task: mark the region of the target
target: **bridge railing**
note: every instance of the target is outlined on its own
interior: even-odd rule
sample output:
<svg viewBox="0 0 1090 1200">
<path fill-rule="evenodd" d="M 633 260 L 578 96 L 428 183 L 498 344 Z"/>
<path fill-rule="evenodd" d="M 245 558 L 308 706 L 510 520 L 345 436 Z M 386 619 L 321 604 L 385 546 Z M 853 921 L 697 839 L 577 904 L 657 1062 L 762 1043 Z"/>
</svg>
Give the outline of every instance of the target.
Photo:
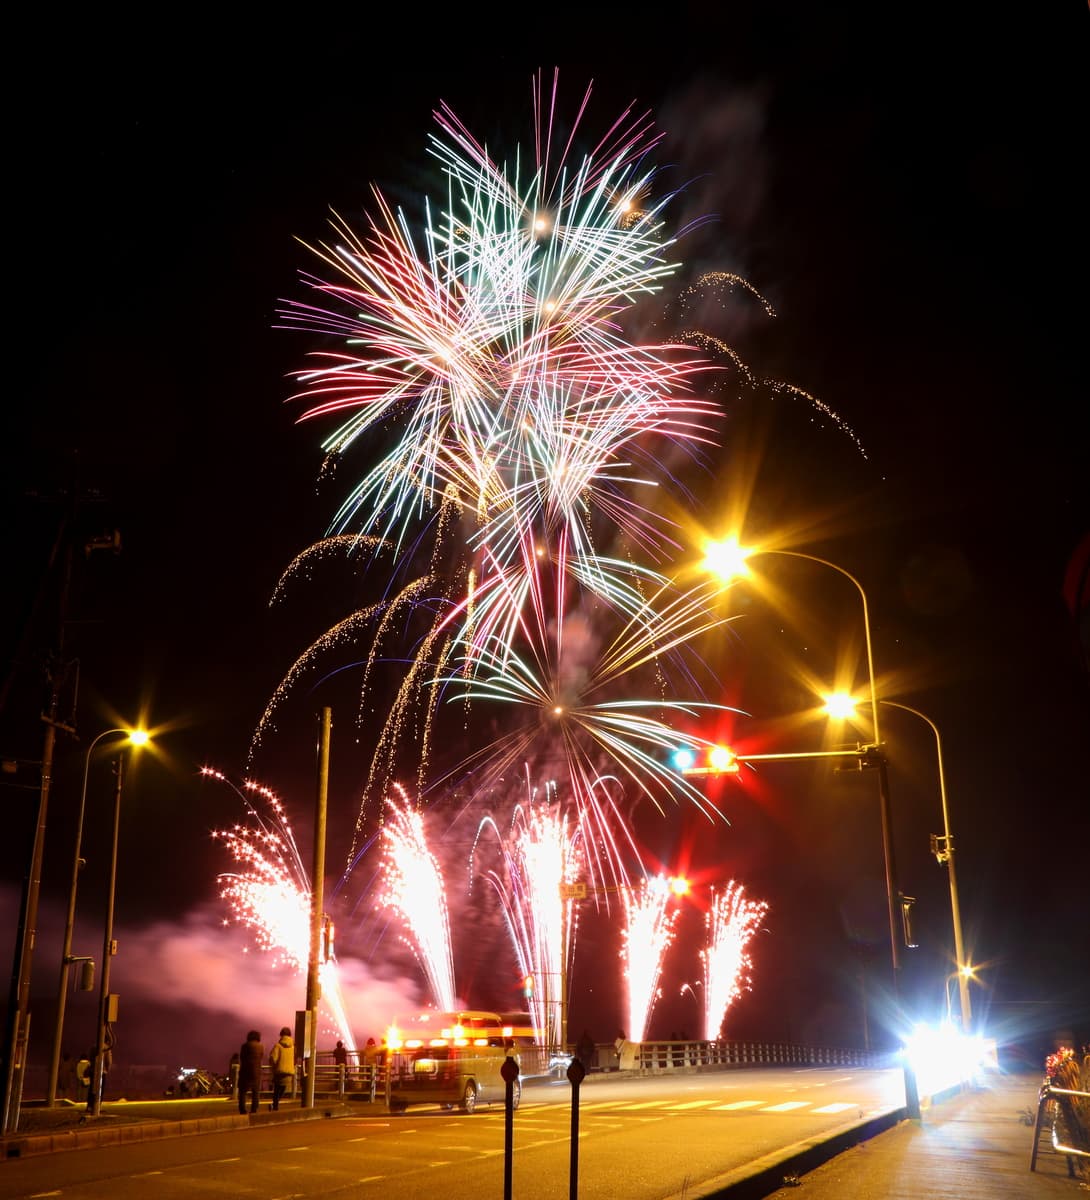
<svg viewBox="0 0 1090 1200">
<path fill-rule="evenodd" d="M 623 1059 L 619 1057 L 613 1044 L 597 1044 L 591 1062 L 585 1065 L 590 1072 L 616 1071 L 650 1073 L 668 1072 L 679 1069 L 791 1065 L 804 1066 L 846 1066 L 873 1067 L 885 1065 L 889 1056 L 882 1053 L 855 1048 L 760 1042 L 669 1040 L 627 1044 Z M 375 1099 L 385 1088 L 384 1064 L 381 1056 L 372 1063 L 358 1062 L 352 1053 L 347 1066 L 341 1066 L 319 1053 L 315 1066 L 315 1091 L 318 1095 Z M 519 1046 L 517 1050 L 523 1078 L 553 1074 L 562 1076 L 570 1056 L 545 1047 Z M 296 1087 L 301 1090 L 301 1078 Z"/>
<path fill-rule="evenodd" d="M 643 1042 L 636 1049 L 635 1064 L 640 1071 L 655 1072 L 694 1067 L 784 1065 L 878 1066 L 885 1056 L 875 1052 L 851 1047 L 836 1047 L 778 1043 L 734 1041 L 671 1041 Z M 598 1057 L 601 1064 L 603 1056 L 600 1048 Z M 611 1046 L 614 1061 L 618 1057 Z"/>
</svg>

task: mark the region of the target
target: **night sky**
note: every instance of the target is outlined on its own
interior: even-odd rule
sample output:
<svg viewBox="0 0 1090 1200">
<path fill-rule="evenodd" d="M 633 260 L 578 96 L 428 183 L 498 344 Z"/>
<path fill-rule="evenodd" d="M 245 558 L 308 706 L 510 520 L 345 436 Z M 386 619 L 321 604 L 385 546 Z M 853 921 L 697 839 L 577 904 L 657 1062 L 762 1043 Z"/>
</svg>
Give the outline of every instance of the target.
<svg viewBox="0 0 1090 1200">
<path fill-rule="evenodd" d="M 29 45 L 34 80 L 10 123 L 15 381 L 4 407 L 1 757 L 19 767 L 3 775 L 3 962 L 10 962 L 35 821 L 47 660 L 67 665 L 60 715 L 79 735 L 58 737 L 50 797 L 32 990 L 32 1062 L 47 1059 L 73 832 L 86 747 L 96 734 L 142 715 L 161 732 L 158 754 L 134 758 L 125 780 L 112 987 L 123 997 L 118 1052 L 135 1063 L 225 1062 L 251 1025 L 272 1031 L 303 1006 L 304 978 L 270 966 L 218 897 L 217 874 L 232 866 L 210 833 L 247 819 L 237 790 L 199 777 L 202 765 L 268 785 L 284 800 L 308 868 L 316 789 L 316 714 L 333 708 L 326 886 L 353 1028 L 361 1041 L 427 995 L 397 926 L 373 911 L 374 855 L 343 879 L 379 716 L 359 699 L 364 645 L 339 645 L 294 687 L 250 760 L 252 736 L 276 687 L 308 643 L 386 586 L 360 569 L 310 581 L 269 606 L 278 578 L 297 553 L 324 536 L 353 476 L 320 477 L 322 422 L 299 423 L 292 379 L 317 339 L 277 327 L 282 300 L 307 298 L 300 282 L 333 209 L 359 229 L 374 186 L 410 211 L 445 193 L 425 143 L 442 100 L 498 155 L 531 139 L 530 79 L 557 66 L 563 104 L 575 105 L 593 80 L 587 132 L 601 133 L 631 100 L 665 135 L 654 157 L 679 195 L 668 210 L 677 275 L 636 317 L 649 340 L 698 328 L 734 349 L 756 382 L 723 384 L 721 443 L 684 477 L 693 525 L 716 531 L 744 499 L 747 535 L 837 563 L 866 589 L 880 696 L 927 715 L 940 730 L 966 946 L 982 971 L 973 1011 L 999 1035 L 1047 1042 L 1058 1029 L 1090 1041 L 1088 555 L 1084 185 L 1086 12 L 960 27 L 916 7 L 899 15 L 756 4 L 677 8 L 645 31 L 627 13 L 534 32 L 495 21 L 489 50 L 472 48 L 467 14 L 387 47 L 363 17 L 280 31 L 185 26 L 165 35 L 96 22 Z M 693 878 L 651 1027 L 657 1037 L 698 1026 L 692 997 L 707 889 L 735 879 L 770 908 L 753 948 L 753 986 L 729 1012 L 726 1034 L 774 1040 L 859 1041 L 861 971 L 879 993 L 890 975 L 879 808 L 874 775 L 812 763 L 767 765 L 706 787 L 726 819 L 712 823 L 684 800 L 660 812 L 629 797 L 627 812 L 649 867 Z M 823 747 L 821 724 L 790 719 L 811 703 L 800 673 L 828 682 L 848 649 L 862 672 L 859 594 L 834 570 L 770 555 L 761 568 L 790 603 L 788 612 L 744 587 L 730 593 L 732 621 L 705 650 L 710 698 L 741 709 L 720 732 L 749 753 Z M 929 853 L 929 834 L 942 832 L 934 733 L 914 716 L 884 708 L 897 873 L 915 908 L 918 949 L 907 951 L 900 986 L 908 1009 L 937 1015 L 952 954 L 948 876 Z M 430 802 L 450 885 L 457 983 L 471 1006 L 517 1007 L 519 977 L 493 900 L 460 882 L 482 806 L 438 790 Z M 587 906 L 572 974 L 571 1023 L 609 1041 L 621 1022 L 615 921 Z M 108 752 L 92 761 L 75 953 L 100 954 L 112 780 Z M 61 520 L 75 499 L 67 618 L 60 641 Z M 91 1036 L 92 998 L 69 997 L 72 1050 Z M 775 310 L 771 316 L 741 287 L 715 287 L 715 272 L 742 276 Z M 82 547 L 120 531 L 120 553 Z"/>
</svg>

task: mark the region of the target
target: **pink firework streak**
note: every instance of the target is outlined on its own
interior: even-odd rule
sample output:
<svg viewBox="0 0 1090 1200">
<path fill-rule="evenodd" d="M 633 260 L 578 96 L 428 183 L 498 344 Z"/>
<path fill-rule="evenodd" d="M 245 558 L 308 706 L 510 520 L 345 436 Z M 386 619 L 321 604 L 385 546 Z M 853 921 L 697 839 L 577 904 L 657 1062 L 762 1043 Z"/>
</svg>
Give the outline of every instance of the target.
<svg viewBox="0 0 1090 1200">
<path fill-rule="evenodd" d="M 439 863 L 428 847 L 422 814 L 414 809 L 401 785 L 395 785 L 401 798 L 400 802 L 387 800 L 388 816 L 382 832 L 383 843 L 381 873 L 382 883 L 377 900 L 378 906 L 394 908 L 400 913 L 409 931 L 403 940 L 413 951 L 428 981 L 436 1008 L 444 1012 L 457 1008 L 449 919 L 443 876 Z"/>
<path fill-rule="evenodd" d="M 664 956 L 674 938 L 678 909 L 667 909 L 673 894 L 665 877 L 658 876 L 622 891 L 625 916 L 621 954 L 627 986 L 629 1039 L 637 1043 L 644 1040 L 655 1002 L 659 995 L 659 984 Z"/>
<path fill-rule="evenodd" d="M 705 919 L 708 936 L 706 948 L 700 952 L 704 974 L 704 1039 L 710 1041 L 717 1040 L 720 1036 L 728 1008 L 743 991 L 749 989 L 752 964 L 747 948 L 768 908 L 768 903 L 751 901 L 745 898 L 743 886 L 732 881 L 721 895 L 713 895 L 713 904 Z"/>
<path fill-rule="evenodd" d="M 501 903 L 521 974 L 533 978 L 533 993 L 526 999 L 539 1043 L 558 1047 L 565 1041 L 565 982 L 568 976 L 574 943 L 575 911 L 571 887 L 582 865 L 581 827 L 570 828 L 568 818 L 558 813 L 555 805 L 532 801 L 515 807 L 508 836 L 503 838 L 491 816 L 484 819 L 477 833 L 491 827 L 501 839 L 504 870 L 486 873 Z"/>
<path fill-rule="evenodd" d="M 227 830 L 212 831 L 213 838 L 222 842 L 241 869 L 219 874 L 220 896 L 230 904 L 236 922 L 249 928 L 259 949 L 269 954 L 273 968 L 284 966 L 300 974 L 309 967 L 311 885 L 283 805 L 273 791 L 252 781 L 245 781 L 242 788 L 266 801 L 271 817 L 263 818 L 248 798 L 217 769 L 204 767 L 200 774 L 227 784 L 242 798 L 254 822 L 250 825 L 237 824 Z M 319 967 L 322 1001 L 335 1033 L 351 1046 L 352 1036 L 340 989 L 335 960 L 332 956 Z"/>
</svg>

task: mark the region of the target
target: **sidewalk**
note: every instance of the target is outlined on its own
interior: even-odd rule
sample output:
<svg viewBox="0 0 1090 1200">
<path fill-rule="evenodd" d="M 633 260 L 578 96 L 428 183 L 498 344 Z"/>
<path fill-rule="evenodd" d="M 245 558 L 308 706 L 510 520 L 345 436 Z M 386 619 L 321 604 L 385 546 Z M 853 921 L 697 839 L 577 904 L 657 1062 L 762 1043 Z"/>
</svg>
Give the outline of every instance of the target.
<svg viewBox="0 0 1090 1200">
<path fill-rule="evenodd" d="M 924 1107 L 920 1121 L 902 1120 L 895 1126 L 830 1157 L 828 1145 L 802 1143 L 746 1167 L 745 1178 L 716 1180 L 716 1185 L 688 1195 L 686 1200 L 861 1200 L 1045 1200 L 1062 1197 L 1071 1200 L 1090 1195 L 1090 1173 L 1069 1177 L 1066 1157 L 1055 1152 L 1045 1129 L 1041 1133 L 1035 1171 L 1029 1170 L 1041 1076 L 1036 1074 L 1002 1074 L 989 1072 L 978 1086 L 954 1093 Z"/>
</svg>

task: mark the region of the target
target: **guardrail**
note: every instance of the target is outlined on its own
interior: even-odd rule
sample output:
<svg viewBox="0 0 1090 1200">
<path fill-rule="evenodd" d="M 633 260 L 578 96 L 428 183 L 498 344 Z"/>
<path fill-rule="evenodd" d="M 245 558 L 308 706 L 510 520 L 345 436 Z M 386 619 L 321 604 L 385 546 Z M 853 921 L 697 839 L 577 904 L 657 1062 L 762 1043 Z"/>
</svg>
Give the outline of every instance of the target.
<svg viewBox="0 0 1090 1200">
<path fill-rule="evenodd" d="M 1030 1164 L 1030 1170 L 1035 1171 L 1043 1126 L 1048 1124 L 1051 1148 L 1067 1157 L 1068 1176 L 1072 1178 L 1076 1177 L 1074 1158 L 1090 1159 L 1090 1143 L 1087 1139 L 1087 1119 L 1080 1114 L 1080 1108 L 1090 1112 L 1090 1105 L 1080 1105 L 1080 1101 L 1090 1101 L 1090 1092 L 1056 1087 L 1047 1081 L 1040 1087 Z M 1078 1141 L 1081 1145 L 1069 1144 Z"/>
</svg>

